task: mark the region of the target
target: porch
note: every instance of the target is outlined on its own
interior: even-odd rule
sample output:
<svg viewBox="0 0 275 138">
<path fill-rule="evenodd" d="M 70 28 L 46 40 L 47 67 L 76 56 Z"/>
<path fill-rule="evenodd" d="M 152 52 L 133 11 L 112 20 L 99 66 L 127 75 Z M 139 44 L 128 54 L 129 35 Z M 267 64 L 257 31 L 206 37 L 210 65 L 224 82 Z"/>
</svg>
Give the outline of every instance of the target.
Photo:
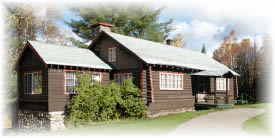
<svg viewBox="0 0 275 138">
<path fill-rule="evenodd" d="M 192 79 L 194 85 L 192 87 L 195 97 L 195 108 L 199 109 L 203 109 L 208 108 L 206 109 L 213 108 L 225 108 L 232 107 L 234 104 L 235 95 L 237 95 L 237 85 L 236 76 L 229 72 L 228 72 L 221 75 L 207 74 L 193 74 Z"/>
</svg>

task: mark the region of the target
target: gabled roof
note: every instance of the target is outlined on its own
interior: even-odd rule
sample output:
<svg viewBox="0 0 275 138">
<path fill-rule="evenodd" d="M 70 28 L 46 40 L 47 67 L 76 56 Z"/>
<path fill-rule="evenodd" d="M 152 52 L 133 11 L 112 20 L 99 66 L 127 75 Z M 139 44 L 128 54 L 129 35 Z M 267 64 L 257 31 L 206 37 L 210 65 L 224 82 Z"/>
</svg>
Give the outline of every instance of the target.
<svg viewBox="0 0 275 138">
<path fill-rule="evenodd" d="M 221 76 L 229 71 L 234 75 L 238 75 L 237 73 L 231 70 L 226 66 L 218 62 L 212 58 L 205 54 L 188 50 L 167 45 L 151 41 L 136 38 L 105 31 L 102 31 L 98 37 L 101 37 L 102 37 L 104 33 L 111 37 L 112 38 L 125 47 L 133 53 L 142 60 L 148 64 L 166 65 L 171 66 L 175 66 L 184 68 L 188 68 L 202 70 L 204 71 L 200 72 L 200 75 L 208 75 Z M 95 43 L 94 41 L 90 46 L 89 48 L 93 46 Z M 95 39 L 96 42 L 98 38 Z"/>
<path fill-rule="evenodd" d="M 30 46 L 31 49 L 41 58 L 45 65 L 46 64 L 62 65 L 69 66 L 73 66 L 89 68 L 104 69 L 112 69 L 109 65 L 104 62 L 98 57 L 90 50 L 88 49 L 66 46 L 51 44 L 35 41 L 28 41 L 28 42 L 25 46 L 25 47 Z M 19 61 L 21 57 L 19 57 L 18 61 Z M 23 50 L 22 53 L 24 52 Z"/>
</svg>

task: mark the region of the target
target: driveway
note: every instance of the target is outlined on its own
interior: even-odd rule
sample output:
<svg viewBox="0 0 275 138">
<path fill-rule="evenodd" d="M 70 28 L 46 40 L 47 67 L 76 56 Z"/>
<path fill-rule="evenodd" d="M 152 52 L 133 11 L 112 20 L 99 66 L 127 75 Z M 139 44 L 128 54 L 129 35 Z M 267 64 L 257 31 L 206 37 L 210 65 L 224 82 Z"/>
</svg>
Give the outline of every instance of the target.
<svg viewBox="0 0 275 138">
<path fill-rule="evenodd" d="M 222 135 L 226 136 L 233 135 L 249 135 L 249 134 L 242 130 L 242 124 L 247 120 L 257 115 L 261 114 L 265 112 L 265 109 L 249 108 L 240 108 L 238 109 L 231 109 L 218 112 L 215 112 L 200 116 L 190 120 L 182 124 L 175 129 L 170 135 Z"/>
</svg>

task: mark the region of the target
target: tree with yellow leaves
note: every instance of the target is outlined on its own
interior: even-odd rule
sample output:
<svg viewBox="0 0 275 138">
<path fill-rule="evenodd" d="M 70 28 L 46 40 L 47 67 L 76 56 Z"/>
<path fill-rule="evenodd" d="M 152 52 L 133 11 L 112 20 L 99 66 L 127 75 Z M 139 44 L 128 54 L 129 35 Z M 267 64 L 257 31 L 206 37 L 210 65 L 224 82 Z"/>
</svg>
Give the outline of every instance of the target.
<svg viewBox="0 0 275 138">
<path fill-rule="evenodd" d="M 232 69 L 236 67 L 236 58 L 238 50 L 238 45 L 237 41 L 238 39 L 236 35 L 236 31 L 233 29 L 232 29 L 229 35 L 225 36 L 223 42 L 219 48 L 214 51 L 213 58 L 229 67 L 230 68 Z"/>
<path fill-rule="evenodd" d="M 173 39 L 173 44 L 172 45 L 176 47 L 184 48 L 185 41 L 184 40 L 183 34 L 179 32 L 180 33 L 177 33 L 175 37 Z"/>
</svg>

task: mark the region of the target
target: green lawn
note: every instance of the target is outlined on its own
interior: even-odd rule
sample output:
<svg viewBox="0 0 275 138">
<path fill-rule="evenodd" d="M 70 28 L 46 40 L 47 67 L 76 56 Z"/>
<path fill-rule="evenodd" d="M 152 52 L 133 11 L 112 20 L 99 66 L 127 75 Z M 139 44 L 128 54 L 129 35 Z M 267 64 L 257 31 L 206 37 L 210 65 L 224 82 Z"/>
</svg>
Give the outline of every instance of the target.
<svg viewBox="0 0 275 138">
<path fill-rule="evenodd" d="M 248 120 L 242 125 L 243 129 L 249 133 L 254 134 L 266 135 L 270 135 L 272 134 L 271 125 L 270 120 L 271 122 L 271 117 L 270 112 L 266 112 L 262 114 L 254 117 Z"/>
<path fill-rule="evenodd" d="M 67 129 L 60 131 L 52 132 L 48 134 L 52 135 L 51 134 L 57 135 L 55 134 L 66 135 L 77 135 L 81 134 L 84 135 L 88 135 L 92 134 L 94 135 L 98 134 L 100 135 L 105 134 L 103 135 L 123 134 L 128 133 L 142 135 L 150 134 L 159 135 L 163 135 L 167 134 L 177 127 L 178 125 L 195 117 L 212 112 L 218 111 L 220 111 L 215 109 L 211 109 L 209 110 L 203 110 L 192 112 L 178 113 L 180 114 L 171 115 L 158 118 L 151 119 L 133 120 L 122 120 L 106 122 L 97 123 L 97 124 L 92 126 L 80 128 L 71 129 Z M 237 105 L 232 108 L 267 108 L 269 104 L 251 104 L 247 105 Z"/>
<path fill-rule="evenodd" d="M 266 103 L 263 103 L 259 104 L 250 104 L 240 105 L 236 105 L 232 108 L 264 108 L 265 109 L 270 108 L 270 104 Z"/>
<path fill-rule="evenodd" d="M 209 110 L 202 110 L 198 111 L 181 113 L 152 119 L 128 120 L 121 120 L 106 122 L 101 122 L 94 125 L 89 126 L 81 128 L 67 129 L 60 131 L 56 131 L 47 133 L 47 135 L 115 135 L 124 134 L 149 135 L 165 135 L 169 133 L 179 125 L 195 117 L 206 114 L 212 112 L 221 111 L 217 109 L 211 109 Z M 251 104 L 249 105 L 239 105 L 232 107 L 235 108 L 265 108 L 269 107 L 269 104 Z"/>
<path fill-rule="evenodd" d="M 93 134 L 102 134 L 106 135 L 110 134 L 111 135 L 115 133 L 116 134 L 123 134 L 128 133 L 140 135 L 146 135 L 150 134 L 159 135 L 163 135 L 167 134 L 173 130 L 175 128 L 182 123 L 200 115 L 206 114 L 208 113 L 218 111 L 213 109 L 212 109 L 210 110 L 204 110 L 193 112 L 188 112 L 171 115 L 158 118 L 151 119 L 133 120 L 123 120 L 108 122 L 103 122 L 93 126 L 83 128 L 67 129 L 62 131 L 58 131 L 50 133 L 55 135 L 57 134 L 66 135 L 81 134 L 86 135 Z"/>
</svg>

